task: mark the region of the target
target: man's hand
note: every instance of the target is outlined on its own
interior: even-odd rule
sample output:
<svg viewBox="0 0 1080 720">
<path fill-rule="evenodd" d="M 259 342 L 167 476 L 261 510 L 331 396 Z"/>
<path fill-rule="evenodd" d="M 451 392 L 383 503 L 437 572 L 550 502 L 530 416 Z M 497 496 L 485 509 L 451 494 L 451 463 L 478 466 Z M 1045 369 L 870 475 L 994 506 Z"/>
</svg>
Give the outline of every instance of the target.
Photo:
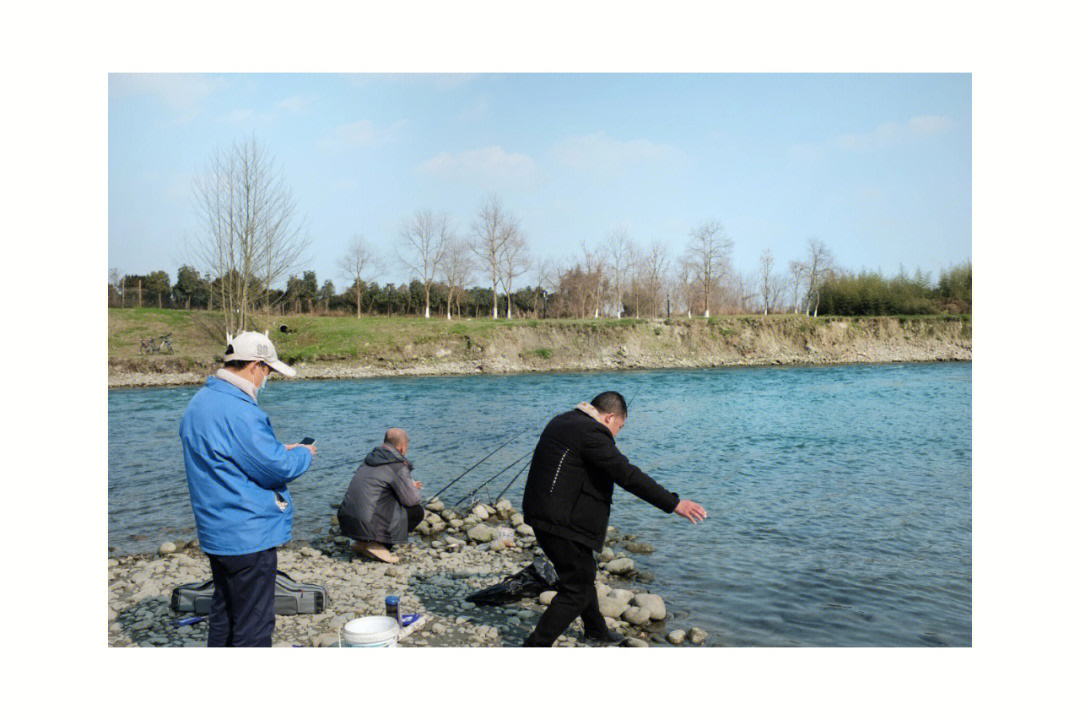
<svg viewBox="0 0 1080 720">
<path fill-rule="evenodd" d="M 297 447 L 303 447 L 309 450 L 313 458 L 316 454 L 316 448 L 314 444 L 309 445 L 305 445 L 298 443 L 294 443 L 292 444 L 286 444 L 285 447 L 287 451 L 293 449 Z"/>
<path fill-rule="evenodd" d="M 423 487 L 421 482 L 419 481 L 414 481 L 414 485 L 417 489 L 421 489 Z"/>
<path fill-rule="evenodd" d="M 692 501 L 686 500 L 680 500 L 673 512 L 689 520 L 694 524 L 705 519 L 707 516 L 705 509 L 700 505 Z"/>
</svg>

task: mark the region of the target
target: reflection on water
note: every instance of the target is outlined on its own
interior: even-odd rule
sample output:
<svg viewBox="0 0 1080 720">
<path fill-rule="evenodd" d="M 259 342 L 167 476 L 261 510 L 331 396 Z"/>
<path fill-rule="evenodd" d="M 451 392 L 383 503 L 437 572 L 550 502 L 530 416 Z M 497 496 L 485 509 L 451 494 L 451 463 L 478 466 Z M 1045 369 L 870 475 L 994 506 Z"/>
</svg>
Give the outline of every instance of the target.
<svg viewBox="0 0 1080 720">
<path fill-rule="evenodd" d="M 624 492 L 617 492 L 611 523 L 654 543 L 656 553 L 634 558 L 637 566 L 656 574 L 653 590 L 663 595 L 680 623 L 703 627 L 718 645 L 971 645 L 971 365 L 951 364 L 732 369 L 617 373 L 273 382 L 260 401 L 283 442 L 314 436 L 320 451 L 312 470 L 291 485 L 295 507 L 294 538 L 321 535 L 357 464 L 391 424 L 408 429 L 416 476 L 431 493 L 522 429 L 526 430 L 442 496 L 453 504 L 531 448 L 543 424 L 553 415 L 605 389 L 619 389 L 630 401 L 630 415 L 618 445 L 632 460 L 670 489 L 704 504 L 711 517 L 698 527 L 660 512 Z M 128 551 L 151 551 L 162 539 L 194 536 L 178 433 L 179 418 L 197 387 L 110 391 L 109 396 L 109 543 Z M 517 466 L 482 488 L 478 497 L 493 499 L 517 473 Z M 523 475 L 506 494 L 519 507 Z"/>
</svg>

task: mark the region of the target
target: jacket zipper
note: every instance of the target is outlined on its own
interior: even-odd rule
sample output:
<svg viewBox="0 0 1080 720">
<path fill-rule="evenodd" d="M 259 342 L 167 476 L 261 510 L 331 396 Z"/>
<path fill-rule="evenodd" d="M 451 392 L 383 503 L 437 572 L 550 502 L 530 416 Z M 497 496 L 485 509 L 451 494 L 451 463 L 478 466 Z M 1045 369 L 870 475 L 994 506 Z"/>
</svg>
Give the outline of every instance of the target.
<svg viewBox="0 0 1080 720">
<path fill-rule="evenodd" d="M 549 489 L 549 494 L 553 492 L 556 482 L 561 471 L 561 468 L 569 449 L 566 449 L 562 455 L 555 474 L 554 475 L 553 480 Z"/>
</svg>

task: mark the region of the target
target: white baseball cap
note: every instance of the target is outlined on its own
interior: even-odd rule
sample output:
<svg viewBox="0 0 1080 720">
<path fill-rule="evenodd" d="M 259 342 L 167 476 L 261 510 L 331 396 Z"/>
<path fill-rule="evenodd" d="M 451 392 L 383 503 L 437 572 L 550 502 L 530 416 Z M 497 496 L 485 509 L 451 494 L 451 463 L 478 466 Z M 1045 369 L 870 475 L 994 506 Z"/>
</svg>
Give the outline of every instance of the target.
<svg viewBox="0 0 1080 720">
<path fill-rule="evenodd" d="M 246 331 L 234 337 L 226 349 L 224 361 L 262 361 L 274 370 L 287 377 L 294 377 L 297 371 L 279 360 L 273 342 L 264 334 L 251 331 Z"/>
</svg>

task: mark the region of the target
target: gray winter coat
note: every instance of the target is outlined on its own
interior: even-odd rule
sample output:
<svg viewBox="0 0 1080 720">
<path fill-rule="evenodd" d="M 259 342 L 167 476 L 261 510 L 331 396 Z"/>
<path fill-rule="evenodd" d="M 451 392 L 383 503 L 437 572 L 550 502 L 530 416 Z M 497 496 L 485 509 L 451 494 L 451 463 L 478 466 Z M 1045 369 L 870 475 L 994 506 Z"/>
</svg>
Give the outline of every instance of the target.
<svg viewBox="0 0 1080 720">
<path fill-rule="evenodd" d="M 358 541 L 375 541 L 383 543 L 406 543 L 408 535 L 406 507 L 419 505 L 421 497 L 411 478 L 412 464 L 393 447 L 385 445 L 375 447 L 356 471 L 346 492 L 338 513 L 341 533 Z"/>
</svg>

